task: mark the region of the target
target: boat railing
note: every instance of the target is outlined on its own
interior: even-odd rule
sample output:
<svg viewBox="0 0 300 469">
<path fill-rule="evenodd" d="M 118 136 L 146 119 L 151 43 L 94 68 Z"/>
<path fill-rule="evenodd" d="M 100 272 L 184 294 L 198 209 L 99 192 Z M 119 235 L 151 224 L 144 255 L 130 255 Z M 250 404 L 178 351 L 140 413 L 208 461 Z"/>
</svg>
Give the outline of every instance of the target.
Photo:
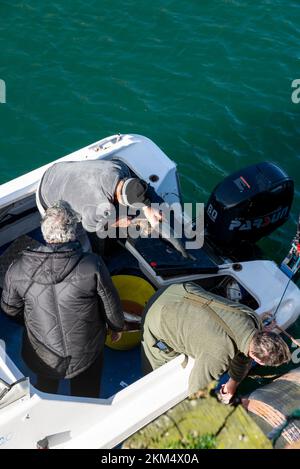
<svg viewBox="0 0 300 469">
<path fill-rule="evenodd" d="M 28 378 L 24 377 L 11 384 L 8 383 L 0 377 L 0 410 L 7 406 L 18 400 L 26 397 L 30 398 L 30 383 Z"/>
</svg>

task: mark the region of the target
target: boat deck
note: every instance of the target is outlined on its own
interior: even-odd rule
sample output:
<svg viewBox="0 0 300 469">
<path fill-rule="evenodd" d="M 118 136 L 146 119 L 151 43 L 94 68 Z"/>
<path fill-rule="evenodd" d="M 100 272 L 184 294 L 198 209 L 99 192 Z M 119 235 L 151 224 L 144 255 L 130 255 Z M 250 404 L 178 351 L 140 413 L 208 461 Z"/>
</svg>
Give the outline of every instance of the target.
<svg viewBox="0 0 300 469">
<path fill-rule="evenodd" d="M 131 350 L 127 351 L 118 351 L 105 347 L 104 358 L 104 365 L 100 396 L 102 398 L 107 398 L 115 394 L 127 385 L 131 384 L 137 380 L 142 376 L 140 358 L 140 345 Z M 0 322 L 1 340 L 4 341 L 7 353 L 16 365 L 24 375 L 29 377 L 32 385 L 34 386 L 36 381 L 36 376 L 26 365 L 21 357 L 22 337 L 24 326 L 6 315 L 0 309 Z M 42 242 L 41 232 L 38 228 L 22 239 L 6 245 L 0 248 L 0 291 L 2 294 L 2 287 L 5 273 L 9 265 L 22 249 L 29 245 L 32 246 Z M 58 394 L 69 395 L 69 385 L 68 380 L 61 380 Z"/>
</svg>

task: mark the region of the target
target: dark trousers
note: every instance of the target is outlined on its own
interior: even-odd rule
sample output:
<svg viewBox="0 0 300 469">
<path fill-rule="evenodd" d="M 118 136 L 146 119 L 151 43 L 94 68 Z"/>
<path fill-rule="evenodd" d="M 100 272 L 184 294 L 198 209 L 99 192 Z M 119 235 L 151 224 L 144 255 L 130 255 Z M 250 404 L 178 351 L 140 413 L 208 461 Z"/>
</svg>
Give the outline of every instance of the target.
<svg viewBox="0 0 300 469">
<path fill-rule="evenodd" d="M 103 363 L 103 351 L 89 368 L 77 376 L 73 378 L 69 379 L 70 383 L 71 393 L 72 396 L 82 397 L 99 398 L 100 390 L 101 378 Z M 37 379 L 36 388 L 43 392 L 53 394 L 57 393 L 59 385 L 59 379 L 52 379 L 38 374 Z"/>
</svg>

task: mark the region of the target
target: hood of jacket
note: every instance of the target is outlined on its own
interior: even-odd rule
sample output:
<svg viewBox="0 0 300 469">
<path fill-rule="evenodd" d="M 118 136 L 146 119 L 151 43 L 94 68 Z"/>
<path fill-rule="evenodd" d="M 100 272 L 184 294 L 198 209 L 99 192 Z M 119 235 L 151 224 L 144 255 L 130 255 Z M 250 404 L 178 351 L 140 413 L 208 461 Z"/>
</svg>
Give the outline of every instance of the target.
<svg viewBox="0 0 300 469">
<path fill-rule="evenodd" d="M 22 266 L 24 270 L 24 274 L 28 277 L 28 276 L 37 283 L 46 285 L 53 284 L 57 284 L 63 281 L 74 269 L 81 259 L 83 254 L 80 243 L 76 242 L 69 242 L 71 243 L 53 244 L 48 244 L 35 249 L 27 249 L 23 251 L 23 262 Z"/>
</svg>

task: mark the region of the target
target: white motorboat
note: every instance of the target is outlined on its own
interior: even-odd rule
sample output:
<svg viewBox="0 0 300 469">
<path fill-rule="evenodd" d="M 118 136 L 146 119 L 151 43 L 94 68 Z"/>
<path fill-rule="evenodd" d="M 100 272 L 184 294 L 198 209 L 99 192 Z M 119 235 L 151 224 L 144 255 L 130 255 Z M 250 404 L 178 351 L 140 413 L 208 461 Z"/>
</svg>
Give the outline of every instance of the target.
<svg viewBox="0 0 300 469">
<path fill-rule="evenodd" d="M 238 188 L 235 196 L 228 177 L 213 193 L 206 207 L 208 242 L 202 247 L 191 250 L 192 258 L 185 259 L 167 240 L 143 238 L 120 240 L 118 247 L 106 261 L 112 276 L 127 273 L 144 277 L 156 288 L 176 282 L 192 280 L 209 290 L 230 297 L 247 304 L 261 314 L 268 312 L 276 316 L 277 324 L 284 329 L 296 320 L 300 311 L 300 291 L 291 278 L 290 257 L 281 268 L 274 261 L 258 259 L 255 254 L 238 257 L 240 252 L 232 247 L 250 246 L 284 222 L 288 215 L 292 201 L 292 182 L 277 166 L 265 163 L 231 178 L 232 187 Z M 108 364 L 104 370 L 102 397 L 98 399 L 70 397 L 64 383 L 57 395 L 45 394 L 34 388 L 34 376 L 23 362 L 20 354 L 22 326 L 0 314 L 0 439 L 0 448 L 112 448 L 158 416 L 188 396 L 188 378 L 194 362 L 190 358 L 186 367 L 182 367 L 183 355 L 144 377 L 140 375 L 139 348 L 124 352 L 107 349 L 104 356 Z M 182 201 L 176 166 L 150 139 L 137 135 L 116 135 L 104 139 L 61 158 L 65 161 L 118 158 L 124 161 L 135 174 L 153 185 L 159 195 L 169 204 Z M 35 194 L 40 178 L 51 163 L 15 179 L 0 186 L 0 275 L 2 279 L 9 264 L 24 246 L 41 242 L 40 218 L 35 201 Z"/>
</svg>

